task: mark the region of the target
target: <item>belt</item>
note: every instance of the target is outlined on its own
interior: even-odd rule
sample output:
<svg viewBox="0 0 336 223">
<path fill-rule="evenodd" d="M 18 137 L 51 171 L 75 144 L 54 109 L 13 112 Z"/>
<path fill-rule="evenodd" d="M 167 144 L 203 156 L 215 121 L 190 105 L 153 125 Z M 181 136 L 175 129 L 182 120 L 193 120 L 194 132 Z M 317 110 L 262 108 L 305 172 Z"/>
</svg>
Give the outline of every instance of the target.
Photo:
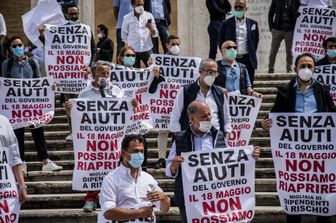
<svg viewBox="0 0 336 223">
<path fill-rule="evenodd" d="M 236 58 L 242 58 L 247 55 L 249 54 L 237 54 Z"/>
</svg>

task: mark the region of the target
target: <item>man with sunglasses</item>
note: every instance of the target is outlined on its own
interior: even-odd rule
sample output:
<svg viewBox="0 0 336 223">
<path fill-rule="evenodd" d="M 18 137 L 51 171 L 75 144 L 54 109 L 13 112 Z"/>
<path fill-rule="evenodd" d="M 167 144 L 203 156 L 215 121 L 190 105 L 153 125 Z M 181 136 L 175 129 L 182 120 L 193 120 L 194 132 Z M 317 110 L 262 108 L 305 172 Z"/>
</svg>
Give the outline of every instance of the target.
<svg viewBox="0 0 336 223">
<path fill-rule="evenodd" d="M 234 16 L 226 20 L 223 24 L 219 33 L 219 48 L 221 48 L 224 42 L 230 40 L 237 44 L 237 50 L 236 61 L 241 63 L 245 65 L 248 71 L 249 78 L 252 85 L 254 80 L 255 69 L 257 69 L 257 58 L 256 53 L 259 41 L 259 35 L 258 24 L 256 21 L 249 18 L 246 18 L 245 13 L 247 10 L 246 4 L 246 0 L 236 0 L 234 3 L 234 10 L 232 13 Z"/>
<path fill-rule="evenodd" d="M 261 97 L 263 95 L 253 90 L 251 83 L 249 78 L 248 71 L 245 65 L 236 61 L 237 52 L 237 48 L 236 44 L 232 41 L 227 41 L 222 44 L 221 51 L 223 58 L 222 60 L 217 61 L 219 75 L 216 79 L 214 84 L 222 87 L 225 93 L 232 92 L 238 92 L 245 95 L 249 95 L 257 97 Z"/>
<path fill-rule="evenodd" d="M 336 64 L 336 37 L 330 37 L 325 40 L 324 41 L 322 45 L 326 52 L 326 53 L 325 57 L 324 57 L 317 62 L 317 66 L 325 65 Z"/>
</svg>

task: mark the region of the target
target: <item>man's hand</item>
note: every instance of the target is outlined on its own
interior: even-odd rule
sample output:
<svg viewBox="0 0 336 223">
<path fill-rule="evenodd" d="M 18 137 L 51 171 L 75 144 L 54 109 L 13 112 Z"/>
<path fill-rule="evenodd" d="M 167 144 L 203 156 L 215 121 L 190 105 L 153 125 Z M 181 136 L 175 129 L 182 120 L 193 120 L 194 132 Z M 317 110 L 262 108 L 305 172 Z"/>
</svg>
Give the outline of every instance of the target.
<svg viewBox="0 0 336 223">
<path fill-rule="evenodd" d="M 148 21 L 145 26 L 145 27 L 149 29 L 151 33 L 151 35 L 154 35 L 155 34 L 155 30 L 152 25 L 152 23 L 148 23 Z"/>
<path fill-rule="evenodd" d="M 265 119 L 261 121 L 261 125 L 264 130 L 269 130 L 272 126 L 272 120 L 270 119 Z"/>
<path fill-rule="evenodd" d="M 225 97 L 228 97 L 228 90 L 226 88 L 220 87 L 219 87 L 223 92 Z"/>
<path fill-rule="evenodd" d="M 151 206 L 144 206 L 146 207 L 142 207 L 138 210 L 140 211 L 139 216 L 139 218 L 147 218 L 152 216 L 153 214 L 153 207 Z"/>
<path fill-rule="evenodd" d="M 159 67 L 153 67 L 152 71 L 153 75 L 157 78 L 159 78 L 160 74 L 160 70 Z"/>
<path fill-rule="evenodd" d="M 148 192 L 147 195 L 147 199 L 151 201 L 152 202 L 160 201 L 164 199 L 166 197 L 164 192 L 158 191 L 154 191 L 152 192 Z"/>
<path fill-rule="evenodd" d="M 131 103 L 134 109 L 135 108 L 138 106 L 138 103 L 137 99 L 132 99 Z"/>
<path fill-rule="evenodd" d="M 27 199 L 27 188 L 25 187 L 20 188 L 20 186 L 18 191 L 19 193 L 19 200 L 21 204 L 25 203 L 25 202 Z"/>
<path fill-rule="evenodd" d="M 175 156 L 172 161 L 171 164 L 170 169 L 173 175 L 175 175 L 179 166 L 180 166 L 183 161 L 184 163 L 184 158 L 180 156 Z"/>
<path fill-rule="evenodd" d="M 45 26 L 44 25 L 40 25 L 42 26 L 38 27 L 38 31 L 39 31 L 41 37 L 42 35 L 42 38 L 45 34 Z"/>
<path fill-rule="evenodd" d="M 263 95 L 262 94 L 255 91 L 254 90 L 251 94 L 251 96 L 253 96 L 259 98 L 263 98 Z"/>
<path fill-rule="evenodd" d="M 255 160 L 258 160 L 260 156 L 260 147 L 259 146 L 255 146 L 253 151 L 252 156 Z"/>
<path fill-rule="evenodd" d="M 67 101 L 64 103 L 65 110 L 70 114 L 72 107 L 72 106 L 71 102 Z"/>
</svg>

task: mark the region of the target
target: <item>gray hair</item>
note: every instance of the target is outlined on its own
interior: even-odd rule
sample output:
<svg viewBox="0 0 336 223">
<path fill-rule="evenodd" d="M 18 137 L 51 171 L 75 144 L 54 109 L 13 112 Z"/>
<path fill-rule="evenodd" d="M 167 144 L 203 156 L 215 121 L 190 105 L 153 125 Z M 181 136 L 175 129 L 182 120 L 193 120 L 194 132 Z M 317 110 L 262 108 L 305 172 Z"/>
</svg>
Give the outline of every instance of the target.
<svg viewBox="0 0 336 223">
<path fill-rule="evenodd" d="M 218 64 L 216 62 L 216 61 L 210 58 L 205 58 L 207 59 L 202 59 L 202 60 L 199 66 L 199 71 L 203 70 L 206 65 L 210 63 Z"/>
<path fill-rule="evenodd" d="M 107 61 L 99 60 L 97 61 L 92 65 L 91 70 L 93 77 L 96 73 L 97 66 L 108 66 L 110 71 L 112 66 L 113 68 L 113 64 Z"/>
<path fill-rule="evenodd" d="M 204 101 L 196 100 L 192 102 L 188 105 L 187 110 L 187 114 L 189 118 L 192 115 L 194 115 L 198 113 L 199 112 L 199 108 L 200 104 L 206 104 L 204 105 L 208 106 Z"/>
</svg>

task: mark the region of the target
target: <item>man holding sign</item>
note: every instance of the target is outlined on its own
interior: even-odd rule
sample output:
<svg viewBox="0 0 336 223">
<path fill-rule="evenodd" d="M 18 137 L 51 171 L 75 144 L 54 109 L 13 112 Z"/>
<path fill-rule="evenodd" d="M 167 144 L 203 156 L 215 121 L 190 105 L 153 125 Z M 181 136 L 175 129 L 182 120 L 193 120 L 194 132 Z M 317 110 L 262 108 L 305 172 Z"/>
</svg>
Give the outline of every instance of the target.
<svg viewBox="0 0 336 223">
<path fill-rule="evenodd" d="M 227 147 L 227 141 L 224 132 L 215 128 L 212 123 L 212 115 L 209 106 L 204 102 L 196 100 L 196 101 L 191 102 L 187 109 L 188 116 L 191 124 L 183 131 L 178 132 L 174 134 L 175 139 L 166 164 L 166 175 L 169 177 L 175 178 L 175 203 L 179 207 L 182 223 L 187 223 L 187 218 L 185 208 L 184 196 L 181 169 L 181 164 L 184 160 L 180 153 L 184 152 L 210 150 L 216 148 L 223 148 Z M 256 147 L 253 152 L 253 157 L 258 159 L 260 152 L 259 147 Z"/>
<path fill-rule="evenodd" d="M 315 59 L 311 54 L 305 53 L 297 57 L 295 61 L 295 66 L 294 70 L 297 75 L 290 83 L 283 87 L 279 88 L 275 103 L 271 111 L 272 112 L 291 112 L 304 113 L 327 112 L 336 112 L 336 109 L 329 92 L 328 88 L 315 80 L 312 77 L 315 67 Z M 300 215 L 291 215 L 287 214 L 287 223 L 300 223 L 302 216 Z M 272 120 L 268 118 L 262 121 L 261 124 L 264 129 L 269 130 L 272 125 Z M 331 222 L 331 217 L 327 216 L 317 216 L 317 223 L 327 223 Z"/>
</svg>

